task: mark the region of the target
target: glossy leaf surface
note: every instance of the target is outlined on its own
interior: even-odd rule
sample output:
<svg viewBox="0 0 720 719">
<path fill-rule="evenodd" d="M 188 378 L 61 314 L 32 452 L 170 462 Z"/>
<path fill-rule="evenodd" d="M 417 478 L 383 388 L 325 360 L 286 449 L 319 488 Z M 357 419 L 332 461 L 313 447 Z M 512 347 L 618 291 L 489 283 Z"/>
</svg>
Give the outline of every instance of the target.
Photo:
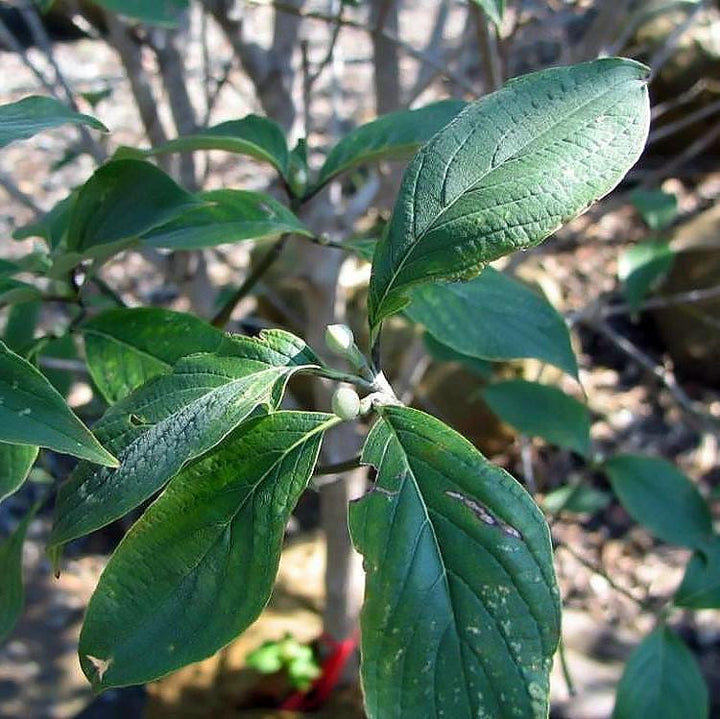
<svg viewBox="0 0 720 719">
<path fill-rule="evenodd" d="M 147 682 L 177 668 L 209 656 L 228 643 L 256 619 L 270 597 L 279 562 L 286 524 L 313 471 L 324 430 L 337 421 L 332 415 L 300 412 L 279 412 L 252 421 L 237 430 L 211 452 L 179 473 L 124 538 L 107 566 L 90 603 L 79 643 L 82 667 L 96 689 Z"/>
<path fill-rule="evenodd" d="M 111 403 L 116 402 L 155 376 L 170 372 L 173 366 L 181 357 L 200 352 L 211 352 L 219 348 L 225 339 L 224 333 L 199 319 L 191 315 L 158 308 L 121 308 L 106 311 L 86 322 L 81 327 L 85 342 L 88 367 L 93 379 L 105 398 Z"/>
<path fill-rule="evenodd" d="M 574 398 L 555 387 L 522 380 L 508 380 L 487 385 L 482 390 L 482 396 L 493 411 L 502 419 L 523 434 L 540 437 L 553 444 L 570 449 L 582 455 L 588 456 L 590 448 L 590 418 L 586 406 Z"/>
<path fill-rule="evenodd" d="M 414 321 L 422 324 L 435 339 L 462 354 L 486 360 L 504 360 L 531 357 L 549 362 L 573 376 L 577 376 L 577 364 L 570 342 L 569 332 L 565 321 L 545 299 L 515 280 L 488 266 L 478 278 L 466 282 L 434 285 L 418 288 L 412 294 L 412 302 L 404 312 Z"/>
<path fill-rule="evenodd" d="M 16 445 L 0 443 L 0 502 L 19 489 L 26 479 L 38 454 L 38 447 L 27 445 Z"/>
<path fill-rule="evenodd" d="M 283 176 L 287 175 L 289 163 L 289 152 L 284 134 L 279 125 L 270 119 L 255 115 L 249 115 L 239 120 L 227 121 L 201 131 L 193 135 L 176 138 L 156 147 L 140 151 L 129 148 L 121 148 L 120 154 L 149 156 L 174 152 L 184 152 L 202 150 L 218 150 L 247 155 L 269 163 L 277 169 Z"/>
<path fill-rule="evenodd" d="M 642 642 L 629 659 L 618 687 L 613 719 L 637 719 L 641 717 L 650 717 L 658 719 L 708 719 L 708 691 L 694 656 L 681 639 L 665 626 L 654 631 Z"/>
<path fill-rule="evenodd" d="M 46 447 L 61 453 L 68 454 L 107 466 L 117 466 L 117 461 L 70 410 L 62 397 L 42 374 L 28 362 L 7 348 L 5 344 L 0 341 L 0 442 Z"/>
<path fill-rule="evenodd" d="M 637 521 L 645 526 L 658 538 L 669 543 L 693 548 L 702 547 L 712 534 L 712 521 L 710 511 L 707 504 L 693 483 L 666 460 L 638 455 L 616 455 L 604 464 L 604 469 L 611 483 L 613 490 L 628 513 Z"/>
<path fill-rule="evenodd" d="M 522 487 L 507 473 L 488 462 L 471 444 L 440 421 L 415 409 L 386 406 L 367 439 L 362 461 L 377 467 L 377 480 L 371 491 L 350 507 L 350 528 L 356 546 L 363 555 L 367 576 L 365 603 L 362 612 L 362 678 L 368 715 L 372 719 L 490 716 L 499 719 L 514 717 L 543 718 L 547 717 L 549 672 L 559 635 L 560 606 L 553 568 L 549 533 L 540 511 Z"/>
<path fill-rule="evenodd" d="M 404 110 L 384 115 L 351 131 L 331 150 L 320 171 L 317 184 L 321 186 L 337 175 L 359 165 L 381 160 L 400 159 L 411 156 L 422 145 L 452 120 L 468 103 L 457 100 L 445 100 L 414 110 Z"/>
<path fill-rule="evenodd" d="M 81 124 L 107 132 L 107 128 L 100 122 L 91 116 L 75 112 L 59 101 L 51 97 L 37 96 L 30 96 L 13 103 L 0 105 L 0 149 L 13 141 L 27 139 L 42 131 L 66 124 Z"/>
<path fill-rule="evenodd" d="M 650 113 L 646 86 L 649 69 L 631 60 L 607 58 L 583 64 L 541 71 L 512 80 L 504 88 L 470 105 L 419 151 L 406 171 L 391 222 L 375 253 L 369 296 L 370 327 L 375 335 L 382 319 L 405 306 L 409 287 L 430 281 L 466 279 L 478 273 L 486 263 L 517 250 L 534 246 L 615 187 L 638 158 L 646 140 Z"/>
<path fill-rule="evenodd" d="M 167 26 L 177 26 L 182 12 L 188 8 L 188 0 L 94 0 L 97 4 L 117 13 L 152 25 Z"/>
<path fill-rule="evenodd" d="M 278 405 L 288 377 L 300 368 L 316 366 L 312 355 L 301 341 L 285 332 L 271 331 L 257 339 L 237 338 L 225 354 L 201 354 L 183 358 L 175 366 L 172 374 L 158 376 L 112 407 L 95 426 L 96 433 L 118 454 L 121 464 L 118 470 L 100 471 L 85 464 L 80 465 L 59 492 L 55 524 L 50 540 L 50 545 L 58 545 L 99 528 L 120 517 L 155 493 L 187 463 L 215 447 L 232 431 L 255 412 Z"/>
<path fill-rule="evenodd" d="M 197 195 L 206 205 L 190 212 L 143 235 L 142 244 L 160 248 L 190 250 L 199 249 L 251 239 L 256 240 L 270 238 L 287 233 L 293 233 L 311 236 L 311 232 L 287 207 L 270 196 L 254 192 L 224 189 L 201 193 Z"/>
<path fill-rule="evenodd" d="M 674 597 L 674 603 L 678 606 L 693 609 L 720 609 L 720 537 L 714 536 L 702 549 L 696 550 L 687 565 L 683 580 Z"/>
<path fill-rule="evenodd" d="M 112 160 L 100 167 L 81 188 L 71 212 L 68 231 L 68 249 L 82 252 L 101 245 L 106 245 L 136 237 L 169 221 L 202 202 L 179 186 L 165 172 L 148 162 L 132 159 Z"/>
</svg>

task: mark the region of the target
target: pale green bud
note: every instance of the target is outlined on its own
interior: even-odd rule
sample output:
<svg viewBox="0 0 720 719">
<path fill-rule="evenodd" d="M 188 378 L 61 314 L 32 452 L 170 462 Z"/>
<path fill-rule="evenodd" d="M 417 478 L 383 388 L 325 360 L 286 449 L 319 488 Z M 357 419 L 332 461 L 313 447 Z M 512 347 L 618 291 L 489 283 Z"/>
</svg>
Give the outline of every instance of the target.
<svg viewBox="0 0 720 719">
<path fill-rule="evenodd" d="M 332 410 L 337 416 L 344 420 L 351 420 L 357 417 L 360 411 L 360 399 L 357 393 L 354 389 L 347 387 L 339 387 L 334 393 L 332 399 Z"/>
<path fill-rule="evenodd" d="M 327 325 L 325 333 L 325 338 L 326 346 L 333 352 L 343 357 L 347 357 L 355 345 L 354 336 L 352 331 L 347 325 L 341 324 Z"/>
</svg>

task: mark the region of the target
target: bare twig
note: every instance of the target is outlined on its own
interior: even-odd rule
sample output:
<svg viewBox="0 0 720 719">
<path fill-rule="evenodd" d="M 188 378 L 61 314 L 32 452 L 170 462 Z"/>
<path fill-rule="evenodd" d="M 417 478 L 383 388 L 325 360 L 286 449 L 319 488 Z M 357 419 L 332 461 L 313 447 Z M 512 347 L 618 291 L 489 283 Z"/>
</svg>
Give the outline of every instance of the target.
<svg viewBox="0 0 720 719">
<path fill-rule="evenodd" d="M 39 68 L 30 58 L 23 47 L 14 35 L 0 18 L 0 41 L 14 53 L 18 55 L 24 64 L 36 77 L 44 89 L 57 99 L 58 99 L 56 88 L 45 76 Z"/>
<path fill-rule="evenodd" d="M 324 465 L 317 465 L 313 473 L 315 476 L 322 475 L 328 475 L 337 474 L 355 469 L 361 466 L 361 459 L 360 454 L 345 461 Z"/>
<path fill-rule="evenodd" d="M 45 356 L 39 356 L 38 361 L 41 367 L 48 369 L 64 371 L 87 376 L 89 373 L 86 364 L 80 360 L 65 359 Z"/>
<path fill-rule="evenodd" d="M 0 169 L 0 183 L 10 197 L 14 199 L 30 209 L 38 217 L 44 215 L 44 210 L 38 206 L 32 198 L 18 187 L 12 178 Z"/>
<path fill-rule="evenodd" d="M 663 125 L 649 134 L 647 145 L 649 146 L 690 126 L 716 113 L 720 112 L 720 99 L 682 117 L 676 121 Z"/>
<path fill-rule="evenodd" d="M 476 36 L 482 59 L 485 75 L 486 91 L 492 92 L 498 89 L 502 84 L 502 77 L 501 60 L 497 45 L 497 36 L 494 24 L 477 4 L 470 3 L 468 9 L 469 14 L 472 15 L 476 30 Z"/>
<path fill-rule="evenodd" d="M 241 285 L 233 294 L 212 320 L 212 324 L 217 327 L 224 327 L 228 323 L 235 308 L 252 290 L 266 273 L 279 258 L 290 235 L 283 235 L 271 248 L 260 261 L 253 271 L 252 271 Z"/>
</svg>

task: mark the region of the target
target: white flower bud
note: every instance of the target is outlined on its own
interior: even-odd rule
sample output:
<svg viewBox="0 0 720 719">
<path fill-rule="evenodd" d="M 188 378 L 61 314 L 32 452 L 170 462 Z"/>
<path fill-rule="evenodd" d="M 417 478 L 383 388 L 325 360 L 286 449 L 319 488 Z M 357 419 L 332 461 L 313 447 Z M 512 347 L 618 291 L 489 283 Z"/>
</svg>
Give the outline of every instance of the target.
<svg viewBox="0 0 720 719">
<path fill-rule="evenodd" d="M 351 420 L 357 417 L 360 411 L 360 400 L 358 395 L 353 388 L 346 387 L 339 387 L 332 396 L 332 410 L 337 416 L 344 420 Z"/>
<path fill-rule="evenodd" d="M 341 324 L 335 324 L 326 326 L 325 337 L 326 346 L 333 352 L 344 357 L 348 356 L 355 344 L 353 332 L 347 325 Z"/>
</svg>

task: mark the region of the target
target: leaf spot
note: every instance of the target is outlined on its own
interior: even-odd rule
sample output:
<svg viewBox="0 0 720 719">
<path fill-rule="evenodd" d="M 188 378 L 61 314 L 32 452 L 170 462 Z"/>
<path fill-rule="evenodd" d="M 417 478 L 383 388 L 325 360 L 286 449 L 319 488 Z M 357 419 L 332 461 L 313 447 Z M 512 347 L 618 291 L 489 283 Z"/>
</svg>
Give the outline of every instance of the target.
<svg viewBox="0 0 720 719">
<path fill-rule="evenodd" d="M 459 501 L 467 507 L 484 523 L 490 526 L 496 526 L 508 536 L 518 539 L 522 539 L 521 533 L 516 529 L 507 523 L 497 518 L 485 507 L 475 500 L 460 493 L 448 490 L 444 493 L 450 497 Z"/>
<path fill-rule="evenodd" d="M 105 660 L 95 657 L 91 655 L 86 655 L 87 660 L 92 664 L 96 671 L 96 674 L 98 681 L 102 681 L 104 675 L 112 663 L 112 658 Z"/>
</svg>

